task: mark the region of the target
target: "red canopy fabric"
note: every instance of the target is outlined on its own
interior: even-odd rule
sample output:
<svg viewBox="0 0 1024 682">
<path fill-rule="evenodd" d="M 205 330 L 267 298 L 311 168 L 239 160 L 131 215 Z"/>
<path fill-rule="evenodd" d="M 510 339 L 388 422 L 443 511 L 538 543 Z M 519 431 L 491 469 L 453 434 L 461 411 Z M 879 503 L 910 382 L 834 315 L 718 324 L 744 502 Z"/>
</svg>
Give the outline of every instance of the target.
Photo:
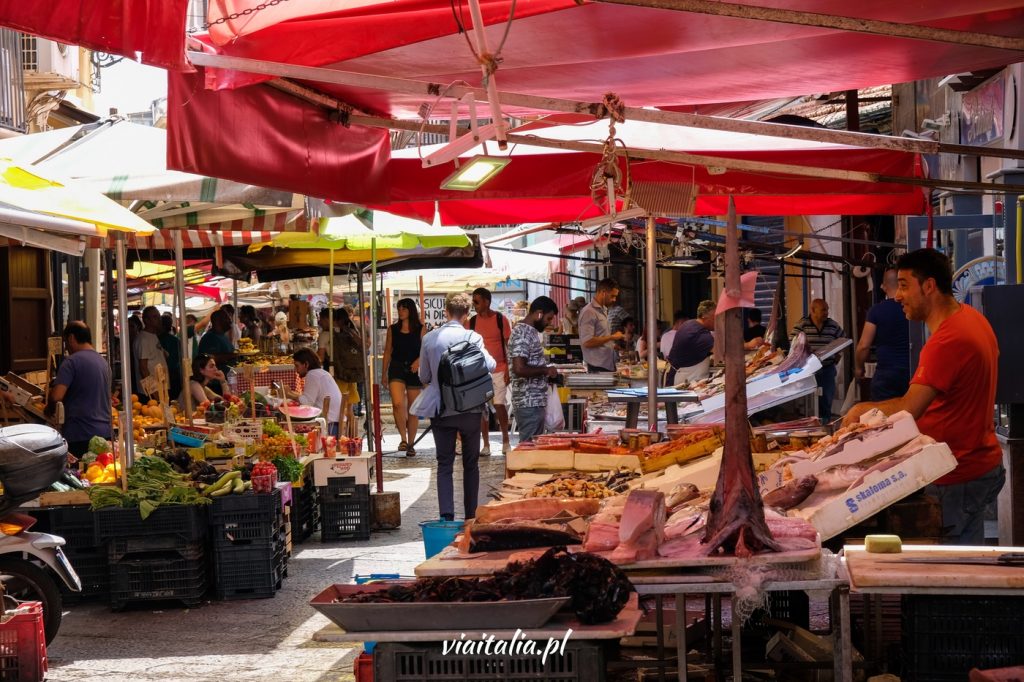
<svg viewBox="0 0 1024 682">
<path fill-rule="evenodd" d="M 500 90 L 599 102 L 607 91 L 615 91 L 627 105 L 665 107 L 763 99 L 860 88 L 1000 66 L 1018 61 L 1019 54 L 1009 51 L 673 11 L 596 3 L 579 5 L 559 0 L 520 0 L 496 76 Z M 482 74 L 453 16 L 454 10 L 463 14 L 463 25 L 472 26 L 465 2 L 452 4 L 447 0 L 367 0 L 345 10 L 326 11 L 346 3 L 337 0 L 313 17 L 307 6 L 283 4 L 244 31 L 216 33 L 206 40 L 221 54 L 373 74 L 389 75 L 442 84 L 463 80 L 478 85 Z M 903 23 L 1011 36 L 1024 35 L 1024 4 L 1019 0 L 947 0 L 943 2 L 915 2 L 823 0 L 749 0 L 748 4 Z M 399 115 L 415 114 L 424 99 L 337 86 L 319 86 L 357 107 Z M 499 43 L 509 8 L 505 0 L 483 0 L 486 25 L 500 24 L 487 30 L 492 49 Z M 211 69 L 209 87 L 235 87 L 267 78 Z M 225 14 L 253 4 L 256 0 L 225 0 L 220 3 Z"/>
<path fill-rule="evenodd" d="M 390 202 L 374 208 L 431 221 L 436 203 L 442 224 L 500 224 L 549 221 L 568 222 L 604 214 L 590 196 L 590 182 L 600 161 L 600 154 L 553 150 L 516 143 L 505 153 L 513 159 L 504 170 L 475 192 L 441 190 L 441 183 L 454 169 L 454 163 L 423 170 L 419 157 L 437 147 L 397 151 L 390 163 Z M 725 215 L 729 196 L 735 199 L 738 212 L 745 215 L 919 214 L 925 209 L 925 196 L 919 187 L 897 183 L 879 183 L 781 174 L 777 172 L 729 170 L 712 174 L 707 168 L 668 161 L 632 160 L 627 172 L 635 188 L 645 182 L 674 186 L 695 183 L 698 188 L 695 213 L 699 215 Z M 736 159 L 832 170 L 858 171 L 896 178 L 923 178 L 923 170 L 919 156 L 903 152 L 818 143 L 631 121 L 616 126 L 616 136 L 629 149 L 681 151 L 724 159 Z M 598 139 L 607 134 L 607 123 L 566 124 L 572 117 L 554 116 L 511 132 L 558 140 Z M 627 173 L 626 161 L 619 160 L 624 178 Z M 490 146 L 491 155 L 503 154 Z M 553 120 L 560 125 L 544 125 Z"/>
<path fill-rule="evenodd" d="M 202 88 L 202 74 L 169 72 L 167 164 L 170 168 L 323 198 L 333 198 L 343 191 L 355 203 L 371 203 L 388 200 L 387 179 L 390 139 L 386 130 L 356 126 L 347 127 L 331 122 L 322 109 L 266 86 L 257 86 L 231 91 L 215 92 Z"/>
<path fill-rule="evenodd" d="M 189 0 L 50 0 L 43 2 L 36 0 L 0 0 L 0 26 L 62 42 L 135 59 L 138 52 L 143 63 L 175 70 L 187 70 L 191 68 L 184 56 L 186 17 Z"/>
</svg>

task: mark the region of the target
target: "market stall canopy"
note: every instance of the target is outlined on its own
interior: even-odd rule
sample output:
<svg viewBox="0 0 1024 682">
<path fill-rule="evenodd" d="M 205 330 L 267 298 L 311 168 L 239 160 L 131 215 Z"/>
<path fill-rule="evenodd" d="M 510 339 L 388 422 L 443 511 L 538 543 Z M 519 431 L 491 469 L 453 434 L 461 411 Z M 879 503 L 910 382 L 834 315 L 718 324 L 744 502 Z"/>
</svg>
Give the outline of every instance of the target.
<svg viewBox="0 0 1024 682">
<path fill-rule="evenodd" d="M 183 170 L 247 181 L 269 173 L 269 183 L 339 200 L 336 188 L 346 188 L 353 202 L 386 206 L 389 186 L 383 164 L 388 152 L 384 131 L 346 120 L 349 107 L 376 115 L 416 118 L 421 106 L 435 105 L 437 116 L 450 116 L 450 99 L 438 106 L 448 84 L 480 84 L 480 63 L 467 43 L 470 12 L 453 12 L 450 3 L 437 0 L 366 1 L 354 5 L 338 1 L 309 6 L 283 3 L 242 19 L 215 24 L 211 35 L 198 37 L 212 67 L 218 57 L 263 61 L 263 74 L 209 67 L 194 74 L 172 73 L 169 78 L 170 164 Z M 563 0 L 526 0 L 515 4 L 515 18 L 500 51 L 495 80 L 501 92 L 597 103 L 610 91 L 630 107 L 685 108 L 712 103 L 759 100 L 861 88 L 1002 66 L 1020 60 L 1016 50 L 938 39 L 916 39 L 693 12 Z M 896 3 L 873 0 L 853 5 L 836 0 L 804 1 L 790 8 L 926 29 L 930 27 L 1014 38 L 1024 34 L 1024 4 L 1018 0 L 953 0 L 943 3 Z M 282 75 L 337 99 L 340 104 L 311 103 L 269 87 L 244 87 Z M 511 10 L 510 2 L 483 0 L 481 9 L 494 45 L 500 40 Z M 365 76 L 367 82 L 329 83 L 325 77 L 288 71 L 289 64 Z M 212 7 L 209 21 L 255 6 L 255 0 L 231 0 Z M 395 74 L 422 88 L 409 92 L 383 82 Z M 538 105 L 503 106 L 505 113 L 551 111 Z M 749 4 L 755 9 L 771 9 L 776 3 L 758 0 Z M 253 151 L 251 139 L 271 141 Z"/>
<path fill-rule="evenodd" d="M 750 100 L 846 90 L 1006 65 L 1020 60 L 1017 51 L 926 40 L 918 40 L 685 11 L 568 0 L 482 0 L 483 23 L 489 26 L 493 46 L 503 39 L 497 77 L 503 91 L 598 101 L 610 90 L 632 106 L 666 106 Z M 209 7 L 210 34 L 200 37 L 207 49 L 220 54 L 370 74 L 390 74 L 432 83 L 480 82 L 480 66 L 462 32 L 473 27 L 469 11 L 442 0 L 371 0 L 355 3 L 338 0 L 310 5 L 286 3 L 230 21 L 224 18 L 256 6 L 259 0 L 224 0 Z M 1018 0 L 948 0 L 944 2 L 895 3 L 887 0 L 870 0 L 854 4 L 840 0 L 806 0 L 785 3 L 784 9 L 1009 37 L 1024 36 L 1024 5 Z M 345 101 L 367 111 L 386 111 L 394 115 L 417 113 L 422 100 L 349 88 L 328 88 Z M 213 88 L 239 87 L 267 77 L 216 69 L 206 75 Z M 779 2 L 752 0 L 743 4 L 753 8 L 776 8 Z M 514 11 L 512 30 L 503 38 L 504 25 Z"/>
<path fill-rule="evenodd" d="M 108 230 L 147 234 L 153 232 L 153 227 L 130 211 L 102 195 L 81 187 L 70 180 L 58 180 L 31 166 L 17 164 L 10 159 L 0 158 L 0 221 L 6 224 L 80 236 L 105 236 Z"/>
<path fill-rule="evenodd" d="M 628 151 L 680 152 L 715 159 L 751 162 L 792 167 L 792 175 L 772 166 L 747 170 L 719 168 L 671 160 L 633 159 L 628 163 L 620 158 L 622 177 L 630 179 L 633 200 L 654 212 L 662 212 L 644 202 L 661 203 L 694 185 L 696 198 L 692 211 L 697 215 L 723 215 L 730 195 L 743 215 L 920 214 L 927 207 L 921 187 L 877 180 L 924 177 L 920 156 L 895 150 L 873 149 L 634 121 L 616 125 L 616 136 Z M 607 122 L 588 122 L 569 115 L 555 115 L 512 131 L 517 141 L 504 153 L 489 145 L 491 156 L 509 156 L 512 160 L 503 171 L 474 192 L 439 189 L 443 180 L 454 171 L 452 163 L 424 169 L 418 158 L 439 149 L 442 145 L 396 151 L 390 165 L 392 202 L 378 208 L 432 221 L 436 209 L 443 224 L 503 224 L 532 221 L 570 222 L 605 214 L 592 198 L 591 181 L 601 161 L 601 154 L 530 146 L 530 136 L 557 141 L 600 141 L 608 135 Z"/>
<path fill-rule="evenodd" d="M 469 236 L 458 227 L 430 225 L 420 221 L 375 211 L 372 216 L 372 226 L 354 214 L 320 219 L 318 234 L 279 234 L 267 243 L 252 245 L 249 252 L 254 253 L 265 247 L 297 249 L 320 249 L 364 252 L 374 248 L 391 251 L 403 251 L 447 247 L 464 247 L 470 244 Z M 361 262 L 362 258 L 346 260 L 346 262 Z"/>
<path fill-rule="evenodd" d="M 0 3 L 0 25 L 60 42 L 83 46 L 95 51 L 120 55 L 134 59 L 139 58 L 143 63 L 170 69 L 188 69 L 184 56 L 186 14 L 190 0 L 51 0 L 45 3 L 13 0 Z"/>
<path fill-rule="evenodd" d="M 304 197 L 291 192 L 169 170 L 166 158 L 167 132 L 160 128 L 135 124 L 118 116 L 94 123 L 0 140 L 0 156 L 31 164 L 42 171 L 75 179 L 77 184 L 129 206 L 142 218 L 158 228 L 199 228 L 215 231 L 306 231 L 308 227 L 303 213 Z"/>
</svg>

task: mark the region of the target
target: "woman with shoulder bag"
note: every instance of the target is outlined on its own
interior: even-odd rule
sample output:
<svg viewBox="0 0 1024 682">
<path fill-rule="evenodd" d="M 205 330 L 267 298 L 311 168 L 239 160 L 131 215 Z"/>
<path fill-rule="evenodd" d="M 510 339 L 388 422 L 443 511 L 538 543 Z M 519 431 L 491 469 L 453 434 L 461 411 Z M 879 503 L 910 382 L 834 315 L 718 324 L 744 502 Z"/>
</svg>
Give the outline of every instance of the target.
<svg viewBox="0 0 1024 682">
<path fill-rule="evenodd" d="M 418 418 L 409 412 L 409 407 L 419 395 L 424 387 L 418 375 L 421 344 L 425 329 L 420 319 L 416 303 L 410 298 L 402 298 L 396 304 L 398 320 L 388 328 L 383 356 L 382 372 L 388 379 L 395 421 L 400 438 L 399 451 L 404 451 L 408 457 L 416 454 L 412 444 L 416 437 L 418 428 Z"/>
<path fill-rule="evenodd" d="M 347 310 L 343 308 L 335 311 L 335 320 L 337 328 L 334 333 L 334 339 L 332 364 L 334 369 L 334 376 L 342 395 L 343 403 L 341 412 L 339 434 L 351 438 L 358 438 L 358 424 L 355 418 L 354 407 L 359 401 L 358 383 L 364 379 L 365 365 L 365 358 L 362 340 L 358 331 L 352 321 Z"/>
</svg>

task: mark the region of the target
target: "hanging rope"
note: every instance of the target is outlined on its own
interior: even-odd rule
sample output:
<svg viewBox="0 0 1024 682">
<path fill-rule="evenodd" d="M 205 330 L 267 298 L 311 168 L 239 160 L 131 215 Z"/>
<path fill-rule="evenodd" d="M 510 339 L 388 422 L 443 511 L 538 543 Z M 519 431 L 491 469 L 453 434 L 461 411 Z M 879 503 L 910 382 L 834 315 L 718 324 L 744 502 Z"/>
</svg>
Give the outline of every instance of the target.
<svg viewBox="0 0 1024 682">
<path fill-rule="evenodd" d="M 616 123 L 625 123 L 625 105 L 615 93 L 610 92 L 605 94 L 599 110 L 602 117 L 607 115 L 609 119 L 609 133 L 603 144 L 601 160 L 592 178 L 591 187 L 592 199 L 597 206 L 602 206 L 602 197 L 606 197 L 609 212 L 614 213 L 617 207 L 617 197 L 621 195 L 624 201 L 624 207 L 628 206 L 630 185 L 628 155 L 626 159 L 626 176 L 624 185 L 622 170 L 618 161 L 617 147 L 626 148 L 625 144 L 616 137 Z M 613 185 L 609 191 L 609 180 Z"/>
</svg>

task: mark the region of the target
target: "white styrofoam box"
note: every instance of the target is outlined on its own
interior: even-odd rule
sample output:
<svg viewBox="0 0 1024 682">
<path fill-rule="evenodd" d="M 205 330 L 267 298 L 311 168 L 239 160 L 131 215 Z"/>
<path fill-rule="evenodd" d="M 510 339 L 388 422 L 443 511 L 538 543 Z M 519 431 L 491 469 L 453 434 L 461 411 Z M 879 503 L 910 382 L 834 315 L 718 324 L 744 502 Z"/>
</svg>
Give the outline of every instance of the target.
<svg viewBox="0 0 1024 682">
<path fill-rule="evenodd" d="M 790 510 L 789 515 L 802 517 L 816 527 L 823 541 L 833 537 L 922 488 L 956 468 L 957 462 L 950 449 L 945 443 L 935 443 L 924 447 L 921 452 L 885 471 L 875 472 L 854 489 L 838 494 L 830 502 L 811 508 Z"/>
<path fill-rule="evenodd" d="M 507 468 L 512 471 L 527 470 L 572 470 L 574 463 L 574 452 L 570 450 L 523 450 L 518 448 L 511 451 L 507 457 L 506 464 Z"/>
<path fill-rule="evenodd" d="M 822 366 L 820 360 L 812 354 L 803 367 L 789 373 L 784 376 L 777 372 L 773 372 L 748 380 L 746 384 L 748 402 L 760 395 L 790 384 L 795 384 L 815 374 Z M 700 402 L 705 414 L 717 410 L 724 410 L 725 397 L 724 390 Z"/>
<path fill-rule="evenodd" d="M 673 464 L 657 474 L 648 474 L 630 482 L 629 487 L 634 488 L 657 489 L 667 494 L 676 485 L 680 483 L 690 483 L 702 490 L 715 488 L 722 462 L 723 448 L 720 447 L 710 455 L 681 465 Z"/>
<path fill-rule="evenodd" d="M 595 433 L 599 428 L 602 434 L 617 434 L 623 429 L 627 428 L 625 420 L 613 420 L 604 421 L 600 420 L 588 419 L 586 423 L 587 427 L 588 433 Z M 641 430 L 647 430 L 647 423 L 646 419 L 638 419 L 637 428 Z M 658 431 L 664 433 L 667 429 L 667 421 L 658 421 Z"/>
<path fill-rule="evenodd" d="M 634 469 L 639 468 L 639 458 L 635 455 L 619 455 L 575 452 L 574 457 L 574 469 L 580 471 L 613 471 L 623 467 Z"/>
<path fill-rule="evenodd" d="M 258 443 L 262 440 L 263 430 L 263 425 L 262 420 L 258 419 L 255 420 L 247 419 L 236 423 L 228 424 L 224 425 L 223 433 L 226 438 L 244 443 Z"/>
<path fill-rule="evenodd" d="M 773 468 L 758 475 L 758 480 L 762 493 L 766 493 L 782 486 L 790 480 L 817 473 L 835 466 L 854 464 L 873 457 L 898 449 L 920 435 L 914 419 L 908 412 L 903 411 L 889 417 L 888 421 L 892 424 L 891 428 L 865 439 L 852 439 L 846 442 L 841 450 L 833 455 L 815 460 L 802 460 L 789 465 L 790 477 L 786 477 L 784 467 Z M 800 456 L 802 451 L 793 455 Z"/>
<path fill-rule="evenodd" d="M 355 477 L 355 484 L 369 484 L 374 468 L 375 455 L 371 453 L 366 455 L 351 457 L 340 457 L 333 459 L 321 458 L 313 460 L 314 486 L 326 486 L 328 479 L 342 477 Z"/>
</svg>

